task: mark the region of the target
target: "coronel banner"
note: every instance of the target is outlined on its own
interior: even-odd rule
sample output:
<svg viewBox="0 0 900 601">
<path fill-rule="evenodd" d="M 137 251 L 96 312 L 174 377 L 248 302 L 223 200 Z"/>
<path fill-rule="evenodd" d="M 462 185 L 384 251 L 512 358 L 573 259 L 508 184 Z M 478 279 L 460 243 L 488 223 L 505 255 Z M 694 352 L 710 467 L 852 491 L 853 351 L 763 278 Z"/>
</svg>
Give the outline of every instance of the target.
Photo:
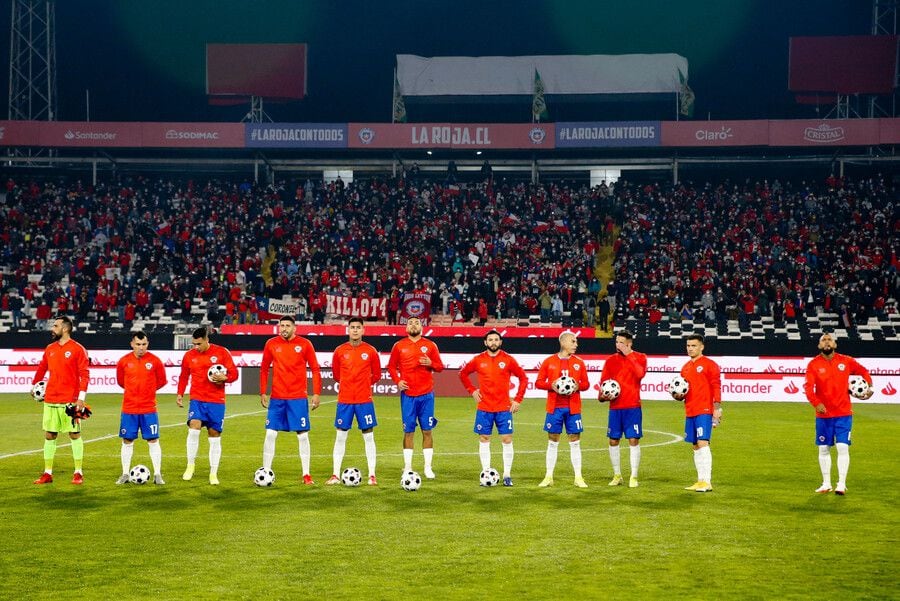
<svg viewBox="0 0 900 601">
<path fill-rule="evenodd" d="M 769 132 L 768 121 L 762 120 L 753 121 L 693 121 L 661 122 L 661 146 L 696 147 L 747 146 L 764 146 L 769 144 Z"/>
<path fill-rule="evenodd" d="M 551 149 L 555 147 L 553 125 L 541 124 L 455 124 L 439 123 L 405 124 L 351 123 L 349 127 L 349 148 L 371 148 L 375 149 L 392 148 L 404 149 L 408 148 L 501 149 Z"/>
</svg>

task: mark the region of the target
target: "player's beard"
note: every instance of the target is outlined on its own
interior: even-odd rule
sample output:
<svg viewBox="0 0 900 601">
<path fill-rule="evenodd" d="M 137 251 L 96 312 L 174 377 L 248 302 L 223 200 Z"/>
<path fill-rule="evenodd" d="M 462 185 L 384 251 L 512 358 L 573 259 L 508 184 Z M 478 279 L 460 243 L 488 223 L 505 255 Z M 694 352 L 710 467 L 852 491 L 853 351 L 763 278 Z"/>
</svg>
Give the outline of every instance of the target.
<svg viewBox="0 0 900 601">
<path fill-rule="evenodd" d="M 499 351 L 500 347 L 500 345 L 489 345 L 487 348 L 490 353 L 495 354 Z"/>
<path fill-rule="evenodd" d="M 822 349 L 822 354 L 826 356 L 827 357 L 831 357 L 835 351 L 835 349 L 833 348 Z"/>
<path fill-rule="evenodd" d="M 56 342 L 60 340 L 61 336 L 51 331 L 50 334 L 51 340 L 54 342 Z"/>
</svg>

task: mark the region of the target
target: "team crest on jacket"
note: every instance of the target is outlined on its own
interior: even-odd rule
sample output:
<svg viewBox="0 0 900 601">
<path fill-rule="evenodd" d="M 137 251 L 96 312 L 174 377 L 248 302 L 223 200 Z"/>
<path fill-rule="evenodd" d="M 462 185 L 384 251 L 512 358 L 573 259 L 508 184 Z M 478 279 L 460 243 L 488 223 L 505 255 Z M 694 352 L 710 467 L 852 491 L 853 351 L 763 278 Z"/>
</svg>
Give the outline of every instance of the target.
<svg viewBox="0 0 900 601">
<path fill-rule="evenodd" d="M 572 368 L 576 371 L 580 370 L 580 365 L 576 363 L 572 365 Z"/>
<path fill-rule="evenodd" d="M 839 363 L 838 366 L 837 366 L 840 371 L 844 371 L 846 368 L 846 367 L 844 363 Z"/>
<path fill-rule="evenodd" d="M 152 363 L 150 362 L 146 362 L 144 365 L 147 370 L 150 371 L 152 368 Z"/>
<path fill-rule="evenodd" d="M 506 365 L 504 361 L 503 363 L 502 361 L 498 363 L 498 365 L 501 369 L 505 369 Z"/>
<path fill-rule="evenodd" d="M 365 352 L 360 355 L 363 360 L 368 360 L 368 353 L 365 353 Z"/>
<path fill-rule="evenodd" d="M 294 347 L 294 351 L 297 353 L 299 353 L 301 351 L 301 347 L 298 345 Z"/>
<path fill-rule="evenodd" d="M 428 348 L 424 345 L 420 347 L 420 351 L 424 354 L 427 354 L 428 350 Z"/>
<path fill-rule="evenodd" d="M 698 373 L 702 373 L 704 368 L 703 368 L 702 364 L 701 366 L 697 366 L 696 371 Z"/>
<path fill-rule="evenodd" d="M 218 359 L 216 356 L 211 356 L 210 358 L 210 362 L 214 364 L 217 363 Z"/>
<path fill-rule="evenodd" d="M 64 354 L 64 357 L 67 359 L 71 357 L 71 353 L 70 351 L 66 351 Z"/>
</svg>

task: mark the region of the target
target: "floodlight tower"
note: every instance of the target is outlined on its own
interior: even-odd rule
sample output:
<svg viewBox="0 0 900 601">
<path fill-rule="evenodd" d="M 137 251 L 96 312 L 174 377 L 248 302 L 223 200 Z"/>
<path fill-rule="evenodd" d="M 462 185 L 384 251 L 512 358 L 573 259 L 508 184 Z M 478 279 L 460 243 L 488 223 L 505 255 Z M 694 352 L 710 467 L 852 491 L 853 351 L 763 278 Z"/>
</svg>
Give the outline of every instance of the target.
<svg viewBox="0 0 900 601">
<path fill-rule="evenodd" d="M 55 0 L 12 0 L 11 9 L 8 120 L 37 120 L 56 121 L 57 92 L 56 79 Z M 31 156 L 36 153 L 25 150 L 14 152 L 20 156 Z"/>
</svg>

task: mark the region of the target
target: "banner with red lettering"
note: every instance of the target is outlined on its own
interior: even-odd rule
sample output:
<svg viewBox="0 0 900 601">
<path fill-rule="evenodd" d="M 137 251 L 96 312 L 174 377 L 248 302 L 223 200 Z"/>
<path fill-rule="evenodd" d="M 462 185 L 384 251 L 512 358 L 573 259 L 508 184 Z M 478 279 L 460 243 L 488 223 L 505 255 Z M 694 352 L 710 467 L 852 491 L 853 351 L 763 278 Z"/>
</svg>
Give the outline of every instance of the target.
<svg viewBox="0 0 900 601">
<path fill-rule="evenodd" d="M 65 147 L 142 147 L 141 124 L 136 122 L 40 122 L 38 146 Z"/>
<path fill-rule="evenodd" d="M 400 149 L 417 148 L 428 149 L 432 148 L 477 149 L 497 148 L 502 149 L 555 149 L 555 129 L 553 124 L 470 124 L 426 123 L 420 124 L 350 123 L 349 128 L 348 148 L 396 148 Z"/>
<path fill-rule="evenodd" d="M 326 314 L 331 315 L 339 315 L 353 317 L 385 319 L 387 298 L 353 297 L 330 295 L 326 295 Z"/>
</svg>

